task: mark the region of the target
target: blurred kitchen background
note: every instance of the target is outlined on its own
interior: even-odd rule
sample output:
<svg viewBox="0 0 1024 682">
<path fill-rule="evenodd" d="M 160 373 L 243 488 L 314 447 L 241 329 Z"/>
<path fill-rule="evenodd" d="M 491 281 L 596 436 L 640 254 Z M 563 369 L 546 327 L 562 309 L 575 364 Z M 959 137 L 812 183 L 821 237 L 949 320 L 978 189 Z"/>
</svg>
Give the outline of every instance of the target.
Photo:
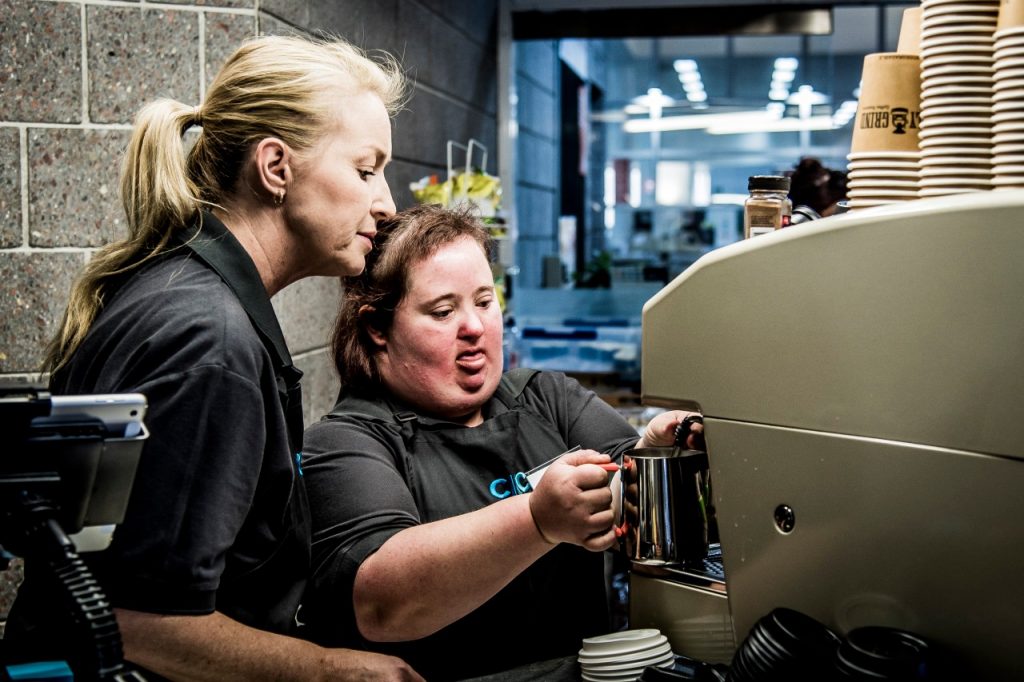
<svg viewBox="0 0 1024 682">
<path fill-rule="evenodd" d="M 31 381 L 74 275 L 96 247 L 119 236 L 122 225 L 116 186 L 120 152 L 128 139 L 133 113 L 143 101 L 162 95 L 197 104 L 217 68 L 236 45 L 255 33 L 339 34 L 368 49 L 387 49 L 401 58 L 415 84 L 409 107 L 397 118 L 389 179 L 399 207 L 413 204 L 409 183 L 448 171 L 448 143 L 479 145 L 472 161 L 501 180 L 503 193 L 498 219 L 504 223 L 496 273 L 508 297 L 512 361 L 587 374 L 630 392 L 638 371 L 639 316 L 643 301 L 702 254 L 739 238 L 747 176 L 791 170 L 802 156 L 814 156 L 829 168 L 844 169 L 862 60 L 866 53 L 895 49 L 904 3 L 688 1 L 541 0 L 175 0 L 167 2 L 0 0 L 0 318 L 0 376 Z M 337 281 L 301 281 L 274 299 L 293 353 L 306 374 L 307 420 L 314 420 L 331 405 L 338 389 L 325 346 L 339 291 Z"/>
</svg>

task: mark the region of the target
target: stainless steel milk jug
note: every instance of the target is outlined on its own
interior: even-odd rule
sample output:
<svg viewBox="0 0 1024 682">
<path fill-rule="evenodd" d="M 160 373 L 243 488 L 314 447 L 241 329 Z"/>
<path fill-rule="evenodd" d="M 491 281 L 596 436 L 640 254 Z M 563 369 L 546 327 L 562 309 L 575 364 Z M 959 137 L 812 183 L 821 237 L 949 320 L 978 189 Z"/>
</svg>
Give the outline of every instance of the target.
<svg viewBox="0 0 1024 682">
<path fill-rule="evenodd" d="M 706 452 L 669 447 L 635 449 L 625 452 L 623 460 L 623 505 L 625 521 L 626 550 L 633 561 L 648 564 L 678 564 L 701 561 L 707 556 L 709 541 L 709 518 L 712 511 L 708 457 Z"/>
</svg>

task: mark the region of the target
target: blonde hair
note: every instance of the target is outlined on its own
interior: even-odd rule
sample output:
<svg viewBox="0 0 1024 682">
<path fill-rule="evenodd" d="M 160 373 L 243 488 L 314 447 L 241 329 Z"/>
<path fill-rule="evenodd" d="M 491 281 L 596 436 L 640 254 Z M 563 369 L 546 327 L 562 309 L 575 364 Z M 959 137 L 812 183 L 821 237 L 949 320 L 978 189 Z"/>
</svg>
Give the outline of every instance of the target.
<svg viewBox="0 0 1024 682">
<path fill-rule="evenodd" d="M 110 279 L 134 269 L 166 250 L 173 235 L 193 222 L 203 205 L 218 205 L 235 190 L 244 159 L 253 144 L 267 137 L 278 137 L 299 153 L 315 145 L 335 122 L 338 99 L 368 91 L 379 97 L 392 117 L 404 105 L 407 90 L 405 77 L 395 59 L 383 52 L 371 59 L 365 52 L 340 39 L 313 40 L 295 37 L 263 36 L 247 41 L 234 53 L 216 76 L 201 107 L 192 107 L 170 99 L 155 100 L 139 111 L 121 169 L 120 190 L 129 232 L 128 237 L 110 244 L 96 252 L 74 285 L 59 329 L 46 350 L 43 369 L 53 371 L 62 366 L 78 347 L 102 307 Z M 193 124 L 202 126 L 198 139 L 186 155 L 183 135 Z"/>
</svg>

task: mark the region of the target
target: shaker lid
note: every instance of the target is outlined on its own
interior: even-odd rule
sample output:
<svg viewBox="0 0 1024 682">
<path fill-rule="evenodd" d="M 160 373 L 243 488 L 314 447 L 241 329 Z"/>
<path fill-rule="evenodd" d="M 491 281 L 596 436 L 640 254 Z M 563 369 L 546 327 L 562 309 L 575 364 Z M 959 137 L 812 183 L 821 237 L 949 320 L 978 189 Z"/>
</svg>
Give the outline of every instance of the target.
<svg viewBox="0 0 1024 682">
<path fill-rule="evenodd" d="M 748 184 L 748 191 L 757 189 L 764 190 L 775 190 L 788 192 L 791 184 L 791 179 L 785 176 L 771 175 L 756 175 L 749 177 Z"/>
</svg>

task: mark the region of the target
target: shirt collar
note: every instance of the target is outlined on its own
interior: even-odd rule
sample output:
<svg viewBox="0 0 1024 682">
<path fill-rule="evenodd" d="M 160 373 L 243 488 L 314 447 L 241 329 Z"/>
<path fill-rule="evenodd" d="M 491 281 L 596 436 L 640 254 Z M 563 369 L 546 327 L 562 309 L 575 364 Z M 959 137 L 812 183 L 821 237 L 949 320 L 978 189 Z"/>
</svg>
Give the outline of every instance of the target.
<svg viewBox="0 0 1024 682">
<path fill-rule="evenodd" d="M 197 257 L 218 274 L 221 278 L 236 295 L 279 367 L 292 367 L 292 361 L 278 320 L 254 262 L 236 238 L 220 220 L 208 211 L 203 211 L 200 218 L 182 233 L 182 241 Z"/>
<path fill-rule="evenodd" d="M 405 414 L 415 415 L 416 422 L 424 426 L 435 426 L 464 427 L 464 425 L 444 418 L 427 415 L 418 410 L 413 409 L 388 392 L 382 398 L 394 415 Z M 484 421 L 510 410 L 492 395 L 483 405 L 482 410 Z"/>
</svg>

